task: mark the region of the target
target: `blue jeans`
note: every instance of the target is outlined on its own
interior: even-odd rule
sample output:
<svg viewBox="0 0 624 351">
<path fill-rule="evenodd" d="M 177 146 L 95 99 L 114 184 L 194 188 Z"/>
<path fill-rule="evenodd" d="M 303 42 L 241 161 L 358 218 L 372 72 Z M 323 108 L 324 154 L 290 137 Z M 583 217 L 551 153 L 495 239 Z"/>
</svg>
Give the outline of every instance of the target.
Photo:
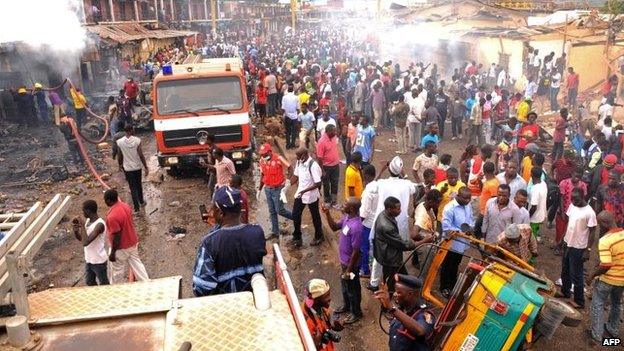
<svg viewBox="0 0 624 351">
<path fill-rule="evenodd" d="M 366 275 L 370 275 L 369 259 L 370 249 L 370 242 L 369 237 L 371 229 L 365 226 L 362 226 L 361 238 L 360 257 L 360 272 Z"/>
<path fill-rule="evenodd" d="M 550 91 L 550 107 L 551 111 L 558 111 L 559 109 L 559 105 L 557 99 L 557 98 L 560 88 L 552 88 L 551 86 Z"/>
<path fill-rule="evenodd" d="M 287 219 L 292 220 L 292 213 L 284 207 L 284 204 L 279 200 L 281 189 L 282 191 L 283 186 L 275 187 L 269 187 L 265 186 L 264 188 L 267 200 L 271 222 L 272 232 L 273 235 L 279 235 L 279 229 L 278 214 L 283 217 Z"/>
<path fill-rule="evenodd" d="M 593 338 L 600 342 L 603 340 L 603 334 L 605 326 L 604 321 L 604 308 L 608 298 L 610 298 L 610 307 L 608 319 L 606 326 L 607 331 L 613 335 L 618 335 L 622 305 L 621 301 L 624 290 L 624 286 L 614 286 L 599 280 L 595 284 L 593 289 L 592 298 L 589 315 L 591 333 Z"/>
<path fill-rule="evenodd" d="M 562 284 L 562 293 L 566 298 L 570 298 L 570 293 L 571 285 L 574 284 L 574 302 L 583 307 L 585 302 L 584 297 L 583 257 L 584 249 L 579 249 L 566 247 L 562 256 L 562 270 L 561 274 Z"/>
</svg>

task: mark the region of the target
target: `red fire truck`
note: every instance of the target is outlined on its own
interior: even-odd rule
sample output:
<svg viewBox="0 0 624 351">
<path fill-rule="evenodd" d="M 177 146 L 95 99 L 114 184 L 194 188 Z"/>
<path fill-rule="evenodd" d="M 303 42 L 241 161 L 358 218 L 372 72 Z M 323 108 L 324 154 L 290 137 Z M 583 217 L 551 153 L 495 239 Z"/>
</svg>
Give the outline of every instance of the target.
<svg viewBox="0 0 624 351">
<path fill-rule="evenodd" d="M 153 80 L 153 113 L 155 134 L 157 143 L 159 166 L 174 169 L 197 166 L 200 158 L 205 156 L 207 150 L 206 139 L 209 135 L 213 135 L 218 146 L 240 167 L 245 168 L 250 165 L 254 144 L 249 108 L 246 92 L 246 83 L 242 61 L 236 58 L 205 59 L 198 63 L 163 66 L 162 72 Z"/>
</svg>

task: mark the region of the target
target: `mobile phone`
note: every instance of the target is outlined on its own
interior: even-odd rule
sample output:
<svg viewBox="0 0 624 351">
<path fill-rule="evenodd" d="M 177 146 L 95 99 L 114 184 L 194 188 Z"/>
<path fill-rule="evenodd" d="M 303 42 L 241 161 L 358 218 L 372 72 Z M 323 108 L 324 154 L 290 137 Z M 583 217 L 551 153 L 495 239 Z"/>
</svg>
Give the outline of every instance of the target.
<svg viewBox="0 0 624 351">
<path fill-rule="evenodd" d="M 201 204 L 200 206 L 199 204 L 199 208 L 200 214 L 202 219 L 206 219 L 208 216 L 208 214 L 207 209 L 205 204 Z"/>
</svg>

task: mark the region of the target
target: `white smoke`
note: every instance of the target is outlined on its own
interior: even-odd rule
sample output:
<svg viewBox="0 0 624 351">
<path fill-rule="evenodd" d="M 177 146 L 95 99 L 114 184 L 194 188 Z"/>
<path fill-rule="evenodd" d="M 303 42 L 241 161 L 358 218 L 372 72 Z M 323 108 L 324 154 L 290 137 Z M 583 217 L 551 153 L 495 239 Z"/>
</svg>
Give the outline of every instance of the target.
<svg viewBox="0 0 624 351">
<path fill-rule="evenodd" d="M 33 48 L 45 48 L 52 51 L 78 54 L 85 46 L 86 33 L 81 24 L 80 17 L 82 13 L 81 0 L 3 0 L 4 3 L 0 12 L 0 43 L 22 42 Z"/>
</svg>

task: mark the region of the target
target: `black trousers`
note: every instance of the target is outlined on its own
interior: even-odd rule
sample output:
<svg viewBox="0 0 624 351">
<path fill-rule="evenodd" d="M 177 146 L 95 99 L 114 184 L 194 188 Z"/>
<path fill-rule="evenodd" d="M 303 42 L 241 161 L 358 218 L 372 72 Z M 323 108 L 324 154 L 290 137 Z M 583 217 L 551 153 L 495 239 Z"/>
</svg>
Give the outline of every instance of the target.
<svg viewBox="0 0 624 351">
<path fill-rule="evenodd" d="M 404 266 L 400 267 L 397 267 L 382 265 L 382 270 L 383 280 L 387 285 L 389 293 L 393 293 L 395 290 L 395 282 L 394 275 L 398 273 L 401 274 L 408 274 L 406 269 Z"/>
<path fill-rule="evenodd" d="M 91 286 L 98 285 L 98 281 L 100 285 L 109 285 L 109 282 L 107 274 L 107 262 L 98 264 L 85 263 L 85 281 L 87 286 Z M 97 277 L 97 282 L 95 281 Z"/>
<path fill-rule="evenodd" d="M 323 235 L 321 218 L 319 210 L 319 200 L 309 204 L 303 204 L 301 198 L 296 198 L 294 202 L 292 212 L 294 228 L 293 235 L 294 240 L 302 240 L 301 226 L 301 222 L 303 210 L 307 205 L 311 214 L 314 227 L 315 231 L 314 239 L 321 239 Z"/>
<path fill-rule="evenodd" d="M 459 266 L 462 260 L 463 256 L 460 254 L 449 250 L 441 266 L 440 273 L 440 290 L 446 290 L 452 291 L 457 281 L 458 273 Z"/>
<path fill-rule="evenodd" d="M 75 109 L 76 115 L 76 123 L 78 128 L 80 129 L 84 124 L 86 117 L 86 109 L 82 108 L 78 108 L 80 109 Z"/>
<path fill-rule="evenodd" d="M 440 139 L 442 139 L 444 135 L 445 127 L 446 113 L 440 113 L 438 119 L 439 135 Z"/>
<path fill-rule="evenodd" d="M 142 186 L 142 170 L 137 170 L 135 171 L 125 171 L 125 176 L 129 186 L 134 207 L 135 210 L 139 210 L 140 204 L 144 203 L 143 193 Z"/>
<path fill-rule="evenodd" d="M 585 306 L 584 293 L 584 264 L 583 255 L 585 250 L 567 247 L 565 247 L 562 257 L 562 266 L 561 277 L 562 283 L 561 290 L 564 297 L 569 298 L 570 296 L 570 290 L 573 283 L 574 285 L 573 298 L 576 303 L 581 306 Z"/>
<path fill-rule="evenodd" d="M 361 286 L 359 276 L 359 269 L 354 269 L 353 275 L 355 275 L 353 279 L 347 279 L 341 278 L 341 287 L 344 305 L 354 316 L 362 316 L 361 303 Z M 346 269 L 346 266 L 342 265 L 341 264 L 343 273 Z"/>
<path fill-rule="evenodd" d="M 338 164 L 334 166 L 322 166 L 325 174 L 322 180 L 324 199 L 325 203 L 332 203 L 337 201 L 338 186 L 340 174 L 340 168 Z"/>
<path fill-rule="evenodd" d="M 292 119 L 285 115 L 284 120 L 286 135 L 286 147 L 289 148 L 295 147 L 295 142 L 297 139 L 298 135 L 296 126 L 297 128 L 297 121 L 296 119 Z"/>
</svg>

